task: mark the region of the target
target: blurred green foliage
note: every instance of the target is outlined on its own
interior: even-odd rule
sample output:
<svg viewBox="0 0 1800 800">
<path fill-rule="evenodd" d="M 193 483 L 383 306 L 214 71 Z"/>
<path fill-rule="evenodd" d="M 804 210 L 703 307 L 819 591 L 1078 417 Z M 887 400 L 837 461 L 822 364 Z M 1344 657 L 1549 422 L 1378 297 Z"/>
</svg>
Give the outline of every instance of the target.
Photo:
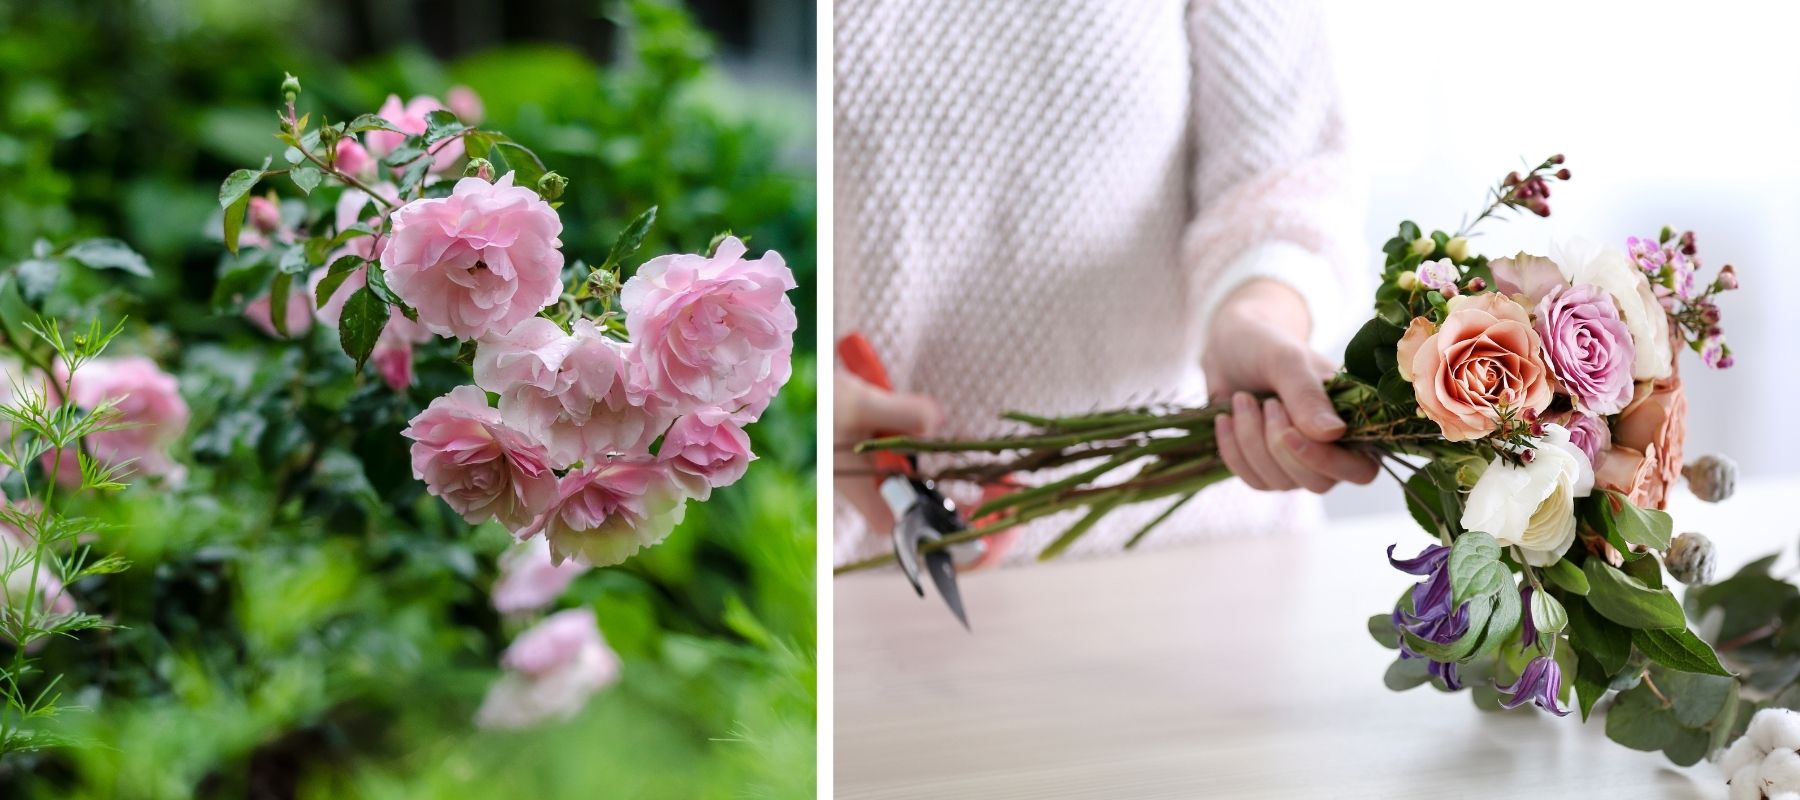
<svg viewBox="0 0 1800 800">
<path fill-rule="evenodd" d="M 490 51 L 445 64 L 409 48 L 349 66 L 319 56 L 301 3 L 146 2 L 142 0 L 0 4 L 0 269 L 30 258 L 33 241 L 116 235 L 149 258 L 154 277 L 74 269 L 43 278 L 33 304 L 57 318 L 129 319 L 113 353 L 146 352 L 176 372 L 195 415 L 183 453 L 193 471 L 178 492 L 136 488 L 77 509 L 119 525 L 94 545 L 132 560 L 129 571 L 73 586 L 82 605 L 121 627 L 51 644 L 40 653 L 48 674 L 65 673 L 65 731 L 89 744 L 0 762 L 0 797 L 812 797 L 815 711 L 813 272 L 815 189 L 808 144 L 814 113 L 809 99 L 741 88 L 709 65 L 709 44 L 680 11 L 652 1 L 619 9 L 623 62 L 603 67 L 570 50 L 537 45 Z M 486 102 L 485 125 L 529 144 L 571 182 L 563 209 L 565 253 L 597 263 L 631 215 L 656 204 L 660 218 L 630 266 L 662 252 L 701 250 L 726 228 L 786 257 L 800 281 L 795 377 L 751 434 L 760 458 L 743 481 L 694 506 L 671 539 L 621 567 L 585 574 L 562 601 L 594 607 L 625 676 L 572 721 L 528 732 L 478 732 L 469 723 L 502 649 L 521 624 L 497 617 L 485 595 L 506 533 L 463 523 L 412 480 L 399 428 L 431 398 L 466 379 L 451 342 L 421 349 L 417 385 L 403 397 L 356 378 L 323 325 L 299 345 L 274 342 L 209 303 L 223 250 L 217 241 L 219 179 L 274 152 L 274 111 L 284 70 L 304 77 L 303 109 L 338 121 L 376 108 L 387 93 L 440 95 L 453 84 L 470 85 Z"/>
</svg>

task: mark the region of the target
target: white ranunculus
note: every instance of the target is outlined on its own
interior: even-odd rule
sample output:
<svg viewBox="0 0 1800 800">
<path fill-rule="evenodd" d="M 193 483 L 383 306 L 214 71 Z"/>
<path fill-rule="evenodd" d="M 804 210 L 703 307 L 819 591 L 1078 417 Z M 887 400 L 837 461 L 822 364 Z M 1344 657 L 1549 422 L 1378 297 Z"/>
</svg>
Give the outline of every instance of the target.
<svg viewBox="0 0 1800 800">
<path fill-rule="evenodd" d="M 1489 464 L 1469 494 L 1461 521 L 1466 530 L 1488 532 L 1503 546 L 1519 546 L 1527 563 L 1533 566 L 1547 566 L 1557 561 L 1575 538 L 1574 499 L 1587 496 L 1593 487 L 1593 471 L 1584 454 L 1569 441 L 1569 432 L 1560 425 L 1546 424 L 1542 438 L 1537 439 L 1533 459 L 1523 466 L 1513 466 L 1498 458 Z"/>
<path fill-rule="evenodd" d="M 1672 352 L 1667 314 L 1653 293 L 1646 275 L 1634 265 L 1623 249 L 1605 246 L 1583 239 L 1574 239 L 1553 244 L 1551 258 L 1556 262 L 1565 278 L 1573 284 L 1589 284 L 1599 287 L 1611 296 L 1634 341 L 1633 379 L 1652 380 L 1668 377 L 1672 371 Z"/>
</svg>

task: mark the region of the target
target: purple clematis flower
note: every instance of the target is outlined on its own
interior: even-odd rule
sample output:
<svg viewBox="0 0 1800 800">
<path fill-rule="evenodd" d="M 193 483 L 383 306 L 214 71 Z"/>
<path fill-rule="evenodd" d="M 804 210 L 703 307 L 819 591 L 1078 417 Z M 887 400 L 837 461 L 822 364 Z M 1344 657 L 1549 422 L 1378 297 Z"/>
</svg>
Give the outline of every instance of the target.
<svg viewBox="0 0 1800 800">
<path fill-rule="evenodd" d="M 1512 709 L 1531 701 L 1540 708 L 1558 716 L 1566 716 L 1570 711 L 1557 706 L 1561 682 L 1560 666 L 1550 656 L 1539 656 L 1529 662 L 1518 679 L 1511 686 L 1497 686 L 1497 691 L 1511 696 L 1500 704 L 1505 708 Z"/>
<path fill-rule="evenodd" d="M 1428 577 L 1411 589 L 1411 613 L 1397 605 L 1392 616 L 1395 627 L 1433 643 L 1448 644 L 1455 642 L 1468 632 L 1469 618 L 1467 602 L 1452 610 L 1452 595 L 1447 566 L 1450 548 L 1442 545 L 1429 546 L 1412 559 L 1394 559 L 1394 545 L 1387 549 L 1390 564 L 1403 572 Z M 1433 661 L 1427 666 L 1430 674 L 1441 679 L 1447 688 L 1454 690 L 1462 688 L 1455 663 Z M 1417 658 L 1425 656 L 1410 649 L 1402 638 L 1400 648 L 1401 658 Z"/>
</svg>

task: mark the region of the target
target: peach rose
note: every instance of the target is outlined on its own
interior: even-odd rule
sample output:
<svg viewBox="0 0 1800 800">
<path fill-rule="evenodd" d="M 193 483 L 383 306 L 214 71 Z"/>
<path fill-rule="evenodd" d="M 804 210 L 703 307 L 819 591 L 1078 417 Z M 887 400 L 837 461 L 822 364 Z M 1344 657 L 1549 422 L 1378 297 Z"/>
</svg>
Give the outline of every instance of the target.
<svg viewBox="0 0 1800 800">
<path fill-rule="evenodd" d="M 1503 294 L 1485 293 L 1452 297 L 1444 323 L 1434 331 L 1428 319 L 1416 317 L 1398 344 L 1398 366 L 1402 377 L 1414 385 L 1416 399 L 1428 418 L 1439 424 L 1445 438 L 1451 441 L 1477 440 L 1497 429 L 1501 409 L 1543 411 L 1553 398 L 1549 370 L 1540 358 L 1542 345 L 1525 309 Z"/>
<path fill-rule="evenodd" d="M 1667 493 L 1655 486 L 1658 480 L 1657 453 L 1653 444 L 1648 452 L 1629 447 L 1615 445 L 1599 453 L 1595 465 L 1595 486 L 1625 494 L 1632 504 L 1641 508 L 1656 507 L 1652 493 Z"/>
<path fill-rule="evenodd" d="M 1632 472 L 1633 481 L 1628 488 L 1604 484 L 1608 488 L 1630 494 L 1634 504 L 1661 509 L 1666 506 L 1668 491 L 1680 477 L 1685 438 L 1686 399 L 1682 384 L 1678 374 L 1661 380 L 1639 383 L 1632 401 L 1620 415 L 1613 428 L 1614 449 L 1624 448 L 1642 454 L 1645 463 Z"/>
</svg>

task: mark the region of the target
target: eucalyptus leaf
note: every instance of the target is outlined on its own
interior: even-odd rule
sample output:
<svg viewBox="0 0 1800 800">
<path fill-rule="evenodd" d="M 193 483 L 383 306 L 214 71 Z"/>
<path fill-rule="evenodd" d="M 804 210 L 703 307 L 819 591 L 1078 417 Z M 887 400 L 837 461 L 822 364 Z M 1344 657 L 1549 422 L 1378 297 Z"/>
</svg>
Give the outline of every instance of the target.
<svg viewBox="0 0 1800 800">
<path fill-rule="evenodd" d="M 1656 671 L 1653 678 L 1659 689 L 1669 700 L 1677 721 L 1686 728 L 1703 728 L 1719 715 L 1727 701 L 1734 701 L 1736 681 L 1730 677 L 1707 675 L 1665 669 Z"/>
<path fill-rule="evenodd" d="M 1428 671 L 1429 663 L 1426 659 L 1410 658 L 1412 659 L 1397 659 L 1390 664 L 1384 675 L 1384 683 L 1388 689 L 1398 692 L 1405 691 L 1430 682 L 1431 677 Z"/>
<path fill-rule="evenodd" d="M 1394 624 L 1392 614 L 1377 614 L 1370 617 L 1368 621 L 1368 630 L 1371 636 L 1377 643 L 1390 650 L 1398 648 L 1400 640 L 1399 633 Z"/>
<path fill-rule="evenodd" d="M 1671 709 L 1663 707 L 1662 703 L 1649 689 L 1647 685 L 1640 686 L 1620 693 L 1617 700 L 1606 713 L 1605 734 L 1612 740 L 1629 748 L 1653 752 L 1663 749 L 1680 734 L 1681 726 Z"/>
</svg>

